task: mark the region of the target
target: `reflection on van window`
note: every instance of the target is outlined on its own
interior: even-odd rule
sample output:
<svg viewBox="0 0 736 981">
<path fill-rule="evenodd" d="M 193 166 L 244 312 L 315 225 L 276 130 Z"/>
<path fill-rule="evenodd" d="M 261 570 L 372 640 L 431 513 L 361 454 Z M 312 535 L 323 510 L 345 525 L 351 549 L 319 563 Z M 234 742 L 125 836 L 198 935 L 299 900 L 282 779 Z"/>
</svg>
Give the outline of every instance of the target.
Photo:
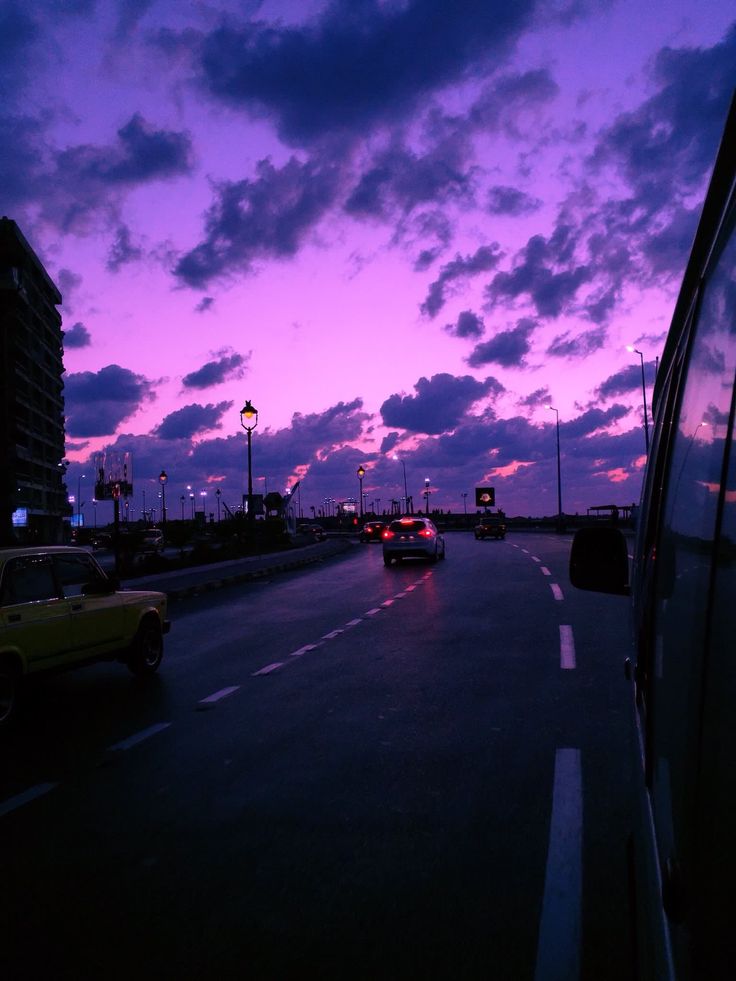
<svg viewBox="0 0 736 981">
<path fill-rule="evenodd" d="M 695 845 L 692 806 L 698 792 L 700 713 L 703 690 L 703 654 L 706 648 L 712 565 L 712 549 L 717 527 L 729 417 L 736 362 L 736 327 L 733 314 L 736 291 L 736 235 L 732 237 L 705 285 L 697 317 L 666 481 L 663 529 L 657 547 L 654 619 L 654 668 L 656 687 L 652 721 L 652 796 L 661 868 L 677 869 L 678 879 L 687 882 Z"/>
</svg>

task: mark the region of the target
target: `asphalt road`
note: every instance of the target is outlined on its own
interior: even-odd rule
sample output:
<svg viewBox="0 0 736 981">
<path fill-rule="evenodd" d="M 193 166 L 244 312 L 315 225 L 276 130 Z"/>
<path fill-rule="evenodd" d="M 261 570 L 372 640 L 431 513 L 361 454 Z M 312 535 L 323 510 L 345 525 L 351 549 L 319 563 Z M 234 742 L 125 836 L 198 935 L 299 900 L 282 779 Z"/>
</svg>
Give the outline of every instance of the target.
<svg viewBox="0 0 736 981">
<path fill-rule="evenodd" d="M 100 665 L 35 684 L 19 729 L 4 741 L 0 791 L 2 968 L 6 978 L 158 978 L 593 979 L 623 981 L 631 975 L 625 860 L 631 746 L 622 662 L 627 643 L 627 601 L 573 591 L 566 574 L 570 538 L 529 534 L 485 543 L 454 533 L 445 562 L 383 568 L 380 545 L 359 546 L 319 566 L 171 603 L 173 625 L 159 677 L 141 686 L 120 665 Z"/>
</svg>

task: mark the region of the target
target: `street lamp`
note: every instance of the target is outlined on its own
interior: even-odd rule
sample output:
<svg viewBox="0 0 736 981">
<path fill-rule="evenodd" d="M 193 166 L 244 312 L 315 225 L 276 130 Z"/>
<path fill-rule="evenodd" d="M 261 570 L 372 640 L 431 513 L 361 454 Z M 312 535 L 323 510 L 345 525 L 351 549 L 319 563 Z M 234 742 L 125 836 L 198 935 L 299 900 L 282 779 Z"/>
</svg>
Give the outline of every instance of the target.
<svg viewBox="0 0 736 981">
<path fill-rule="evenodd" d="M 166 472 L 163 468 L 158 478 L 161 487 L 162 497 L 162 524 L 165 539 L 166 527 L 167 513 L 165 495 L 165 488 L 168 478 Z"/>
<path fill-rule="evenodd" d="M 244 406 L 240 411 L 241 425 L 247 434 L 248 489 L 247 503 L 248 507 L 248 520 L 252 527 L 253 516 L 252 511 L 252 434 L 258 423 L 258 411 L 248 399 Z"/>
<path fill-rule="evenodd" d="M 191 517 L 193 521 L 195 517 L 195 495 L 193 491 L 190 491 L 189 498 L 190 496 L 191 512 Z"/>
<path fill-rule="evenodd" d="M 636 349 L 632 346 L 628 344 L 627 349 L 630 353 L 635 353 L 640 356 L 642 388 L 643 398 L 644 419 L 645 439 L 646 453 L 649 454 L 649 432 L 646 394 L 645 379 L 644 360 L 643 353 Z"/>
<path fill-rule="evenodd" d="M 202 500 L 203 514 L 205 522 L 206 524 L 206 499 L 207 493 L 205 489 L 200 492 L 200 496 Z"/>
<path fill-rule="evenodd" d="M 81 480 L 87 476 L 83 474 L 78 477 L 77 509 L 77 528 L 81 528 L 81 510 L 82 506 L 81 495 Z"/>
<path fill-rule="evenodd" d="M 184 520 L 184 513 L 185 499 L 186 501 L 185 495 L 182 494 L 180 498 L 181 508 L 181 517 L 182 523 Z"/>
<path fill-rule="evenodd" d="M 221 490 L 219 487 L 216 489 L 217 511 L 217 517 L 218 525 L 220 522 L 220 508 Z"/>
<path fill-rule="evenodd" d="M 557 475 L 558 497 L 558 530 L 561 530 L 562 522 L 562 509 L 561 486 L 560 446 L 559 425 L 559 413 L 557 409 L 551 405 L 548 405 L 547 408 L 555 412 L 556 416 L 557 457 Z"/>
<path fill-rule="evenodd" d="M 404 488 L 405 512 L 408 512 L 409 507 L 408 502 L 408 493 L 406 471 L 405 462 L 401 459 L 398 458 L 397 454 L 393 454 L 393 459 L 399 462 L 401 462 L 403 470 Z"/>
<path fill-rule="evenodd" d="M 464 523 L 467 524 L 467 492 L 462 492 L 461 495 L 463 499 L 464 507 Z"/>
<path fill-rule="evenodd" d="M 425 480 L 425 491 L 426 511 L 427 517 L 429 514 L 429 507 L 430 485 L 430 478 L 426 477 Z"/>
<path fill-rule="evenodd" d="M 360 508 L 360 516 L 363 517 L 363 496 L 362 487 L 363 479 L 365 475 L 365 471 L 361 464 L 357 470 L 357 475 L 359 480 Z"/>
</svg>

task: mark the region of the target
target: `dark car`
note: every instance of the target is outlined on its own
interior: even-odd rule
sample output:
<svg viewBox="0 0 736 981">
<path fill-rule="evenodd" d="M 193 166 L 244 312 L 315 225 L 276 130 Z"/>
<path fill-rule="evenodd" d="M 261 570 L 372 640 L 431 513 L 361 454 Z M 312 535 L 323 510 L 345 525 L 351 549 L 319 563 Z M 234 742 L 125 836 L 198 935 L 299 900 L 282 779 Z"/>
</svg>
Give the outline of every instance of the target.
<svg viewBox="0 0 736 981">
<path fill-rule="evenodd" d="M 382 536 L 384 565 L 390 566 L 394 563 L 399 564 L 404 558 L 423 558 L 433 562 L 446 557 L 445 540 L 431 520 L 423 517 L 405 517 L 391 521 Z"/>
<path fill-rule="evenodd" d="M 484 514 L 480 519 L 474 530 L 474 535 L 477 540 L 489 538 L 500 539 L 504 539 L 506 532 L 506 524 L 505 517 L 500 513 Z"/>
<path fill-rule="evenodd" d="M 313 539 L 316 541 L 321 541 L 326 538 L 326 534 L 324 528 L 318 524 L 314 523 L 305 523 L 297 526 L 296 533 Z"/>
<path fill-rule="evenodd" d="M 360 542 L 364 543 L 375 542 L 381 542 L 383 532 L 386 527 L 386 523 L 381 521 L 369 521 L 364 524 L 360 534 Z"/>
<path fill-rule="evenodd" d="M 735 976 L 736 936 L 734 925 L 736 771 L 736 105 L 733 101 L 655 382 L 652 432 L 630 572 L 629 542 L 615 526 L 581 529 L 575 536 L 570 558 L 570 581 L 579 588 L 632 596 L 634 654 L 624 662 L 631 693 L 637 802 L 629 853 L 631 907 L 636 919 L 637 978 L 676 979 L 717 979 Z"/>
</svg>

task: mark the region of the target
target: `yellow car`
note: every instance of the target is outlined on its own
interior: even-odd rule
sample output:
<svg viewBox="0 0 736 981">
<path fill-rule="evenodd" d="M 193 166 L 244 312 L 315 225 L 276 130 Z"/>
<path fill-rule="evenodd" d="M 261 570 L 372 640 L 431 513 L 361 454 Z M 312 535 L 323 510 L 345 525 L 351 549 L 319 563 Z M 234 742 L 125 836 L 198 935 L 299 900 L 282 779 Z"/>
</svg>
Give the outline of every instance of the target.
<svg viewBox="0 0 736 981">
<path fill-rule="evenodd" d="M 0 728 L 9 725 L 17 713 L 21 686 L 25 676 L 73 667 L 96 660 L 121 660 L 137 676 L 148 676 L 158 669 L 163 653 L 163 635 L 171 629 L 167 617 L 167 596 L 159 591 L 122 591 L 116 579 L 108 577 L 93 557 L 85 549 L 63 546 L 0 548 Z"/>
</svg>

